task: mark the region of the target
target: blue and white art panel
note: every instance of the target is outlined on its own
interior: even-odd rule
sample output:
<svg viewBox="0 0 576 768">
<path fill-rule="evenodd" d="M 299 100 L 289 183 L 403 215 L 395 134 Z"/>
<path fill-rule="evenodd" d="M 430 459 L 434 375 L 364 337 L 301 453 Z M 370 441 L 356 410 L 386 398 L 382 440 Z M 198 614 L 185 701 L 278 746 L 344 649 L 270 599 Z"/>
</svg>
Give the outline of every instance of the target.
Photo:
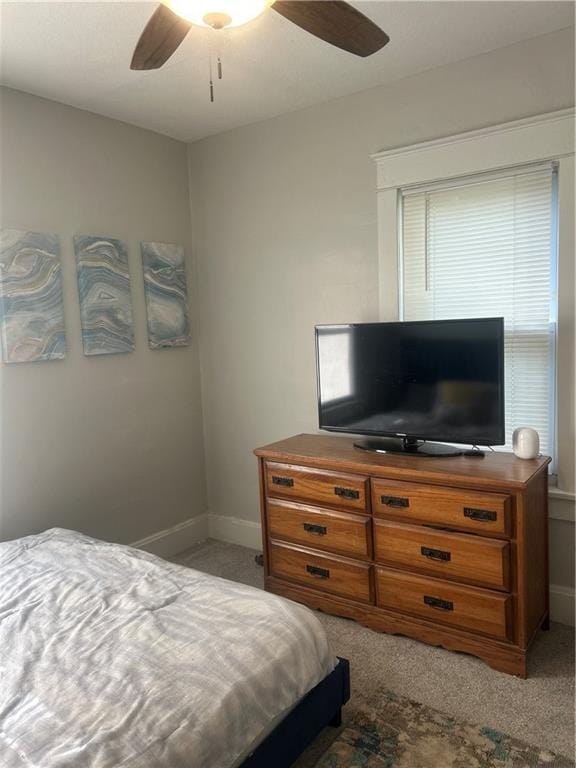
<svg viewBox="0 0 576 768">
<path fill-rule="evenodd" d="M 91 236 L 75 236 L 74 243 L 76 259 L 84 354 L 89 355 L 99 355 L 131 352 L 134 348 L 134 338 L 129 269 L 126 248 L 122 242 L 111 238 Z"/>
<path fill-rule="evenodd" d="M 147 314 L 149 345 L 151 349 L 185 346 L 190 343 L 190 328 L 184 250 L 182 246 L 158 243 L 142 242 L 141 246 Z"/>
<path fill-rule="evenodd" d="M 9 229 L 2 229 L 0 233 L 0 320 L 3 354 L 3 360 L 7 363 L 18 363 L 64 359 L 66 348 L 59 239 L 56 235 Z"/>
</svg>

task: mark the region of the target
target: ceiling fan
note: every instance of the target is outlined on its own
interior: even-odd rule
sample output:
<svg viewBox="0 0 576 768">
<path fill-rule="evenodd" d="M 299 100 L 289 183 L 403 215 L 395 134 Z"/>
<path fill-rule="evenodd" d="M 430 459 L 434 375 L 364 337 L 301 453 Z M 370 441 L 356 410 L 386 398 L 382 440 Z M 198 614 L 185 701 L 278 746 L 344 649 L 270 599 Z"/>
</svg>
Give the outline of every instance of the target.
<svg viewBox="0 0 576 768">
<path fill-rule="evenodd" d="M 340 0 L 163 0 L 150 19 L 138 41 L 131 63 L 132 70 L 146 70 L 160 68 L 175 52 L 193 25 L 208 27 L 216 30 L 245 24 L 258 16 L 270 7 L 301 28 L 330 44 L 361 57 L 367 57 L 379 50 L 390 41 L 388 35 L 373 22 L 349 4 Z"/>
</svg>

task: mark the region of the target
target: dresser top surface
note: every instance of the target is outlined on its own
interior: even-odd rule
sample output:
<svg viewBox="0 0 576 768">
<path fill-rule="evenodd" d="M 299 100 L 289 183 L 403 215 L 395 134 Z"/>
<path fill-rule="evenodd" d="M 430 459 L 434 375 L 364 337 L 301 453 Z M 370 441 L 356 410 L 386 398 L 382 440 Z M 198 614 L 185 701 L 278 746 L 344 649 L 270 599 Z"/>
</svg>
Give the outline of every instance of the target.
<svg viewBox="0 0 576 768">
<path fill-rule="evenodd" d="M 298 462 L 305 465 L 369 474 L 393 479 L 449 485 L 467 485 L 498 489 L 507 488 L 522 488 L 551 461 L 548 457 L 543 456 L 530 460 L 523 460 L 507 452 L 487 452 L 484 458 L 456 457 L 425 457 L 365 452 L 354 447 L 354 438 L 321 434 L 300 434 L 254 450 L 257 456 L 277 461 Z"/>
</svg>

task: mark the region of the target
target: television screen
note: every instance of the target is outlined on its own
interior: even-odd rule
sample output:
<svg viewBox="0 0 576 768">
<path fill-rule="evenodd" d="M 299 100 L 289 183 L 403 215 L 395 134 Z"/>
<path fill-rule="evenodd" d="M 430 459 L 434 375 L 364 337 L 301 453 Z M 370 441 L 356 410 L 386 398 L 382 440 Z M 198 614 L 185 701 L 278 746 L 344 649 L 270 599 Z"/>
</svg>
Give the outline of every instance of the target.
<svg viewBox="0 0 576 768">
<path fill-rule="evenodd" d="M 366 435 L 387 436 L 479 445 L 504 445 L 504 335 L 502 318 L 472 319 L 316 326 L 316 339 L 319 413 L 319 424 L 322 429 Z"/>
</svg>

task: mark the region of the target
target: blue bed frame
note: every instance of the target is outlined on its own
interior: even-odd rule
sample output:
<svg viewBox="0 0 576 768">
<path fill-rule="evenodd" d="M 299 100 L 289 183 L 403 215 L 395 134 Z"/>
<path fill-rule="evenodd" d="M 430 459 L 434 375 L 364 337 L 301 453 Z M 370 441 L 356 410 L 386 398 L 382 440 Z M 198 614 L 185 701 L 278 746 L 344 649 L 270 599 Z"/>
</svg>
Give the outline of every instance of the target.
<svg viewBox="0 0 576 768">
<path fill-rule="evenodd" d="M 241 764 L 240 768 L 290 768 L 298 757 L 314 740 L 327 724 L 338 728 L 341 723 L 341 708 L 350 699 L 350 676 L 348 660 L 340 658 L 335 669 L 303 698 L 300 702 L 276 727 L 246 760 Z"/>
</svg>

